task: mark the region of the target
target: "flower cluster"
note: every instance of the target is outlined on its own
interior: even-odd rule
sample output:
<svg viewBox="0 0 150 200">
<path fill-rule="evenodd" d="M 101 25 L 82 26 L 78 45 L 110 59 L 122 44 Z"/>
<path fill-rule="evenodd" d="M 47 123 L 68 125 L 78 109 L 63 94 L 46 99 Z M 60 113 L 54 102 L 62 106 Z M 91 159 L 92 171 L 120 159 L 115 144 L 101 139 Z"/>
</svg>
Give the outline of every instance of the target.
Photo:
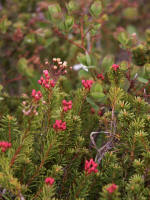
<svg viewBox="0 0 150 200">
<path fill-rule="evenodd" d="M 90 161 L 86 160 L 85 163 L 85 171 L 86 173 L 91 174 L 92 172 L 97 173 L 98 171 L 97 166 L 99 165 L 92 160 L 94 159 L 90 159 Z"/>
<path fill-rule="evenodd" d="M 93 108 L 90 109 L 92 115 L 93 114 L 95 113 L 95 109 Z"/>
<path fill-rule="evenodd" d="M 43 75 L 44 73 L 45 79 L 42 75 L 39 81 L 38 79 L 38 83 L 48 89 L 51 87 L 54 87 L 55 85 L 55 81 L 54 80 L 50 80 L 50 78 L 48 70 L 43 70 Z"/>
<path fill-rule="evenodd" d="M 67 112 L 67 111 L 72 109 L 72 101 L 71 100 L 67 102 L 68 101 L 64 100 L 62 101 L 63 107 L 63 111 L 66 112 Z"/>
<path fill-rule="evenodd" d="M 86 88 L 84 89 L 89 89 L 90 91 L 90 87 L 91 88 L 94 81 L 92 80 L 82 80 L 82 85 Z"/>
<path fill-rule="evenodd" d="M 53 127 L 56 131 L 59 130 L 63 130 L 61 131 L 66 130 L 66 122 L 62 122 L 62 120 L 57 120 L 56 120 L 54 125 L 53 123 Z"/>
<path fill-rule="evenodd" d="M 45 183 L 50 186 L 53 185 L 54 181 L 54 179 L 50 177 L 48 177 L 45 179 Z"/>
<path fill-rule="evenodd" d="M 98 73 L 100 74 L 97 74 L 97 78 L 103 80 L 104 80 L 104 77 L 102 73 Z"/>
<path fill-rule="evenodd" d="M 118 71 L 117 70 L 120 66 L 116 64 L 113 64 L 112 67 L 114 71 Z"/>
<path fill-rule="evenodd" d="M 13 35 L 13 40 L 17 42 L 18 42 L 23 39 L 23 34 L 20 28 L 17 28 Z"/>
<path fill-rule="evenodd" d="M 37 101 L 41 99 L 42 95 L 43 94 L 39 91 L 35 92 L 37 91 L 34 89 L 32 91 L 32 97 Z"/>
<path fill-rule="evenodd" d="M 111 194 L 117 189 L 117 185 L 113 184 L 110 185 L 112 186 L 109 186 L 106 190 Z"/>
<path fill-rule="evenodd" d="M 11 143 L 10 143 L 6 141 L 0 141 L 0 143 L 1 151 L 4 152 L 9 148 L 11 147 Z"/>
</svg>

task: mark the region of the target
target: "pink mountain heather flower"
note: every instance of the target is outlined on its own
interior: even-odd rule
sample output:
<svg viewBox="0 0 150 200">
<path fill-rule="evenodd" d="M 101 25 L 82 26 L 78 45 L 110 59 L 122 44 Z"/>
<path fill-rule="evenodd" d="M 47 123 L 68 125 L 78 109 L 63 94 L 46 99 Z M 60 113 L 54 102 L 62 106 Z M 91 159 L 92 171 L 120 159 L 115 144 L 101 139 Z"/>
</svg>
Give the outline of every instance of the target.
<svg viewBox="0 0 150 200">
<path fill-rule="evenodd" d="M 62 120 L 56 120 L 54 125 L 53 123 L 53 127 L 56 131 L 60 130 L 64 131 L 62 130 L 66 130 L 66 122 L 62 122 Z"/>
<path fill-rule="evenodd" d="M 37 91 L 34 89 L 32 90 L 32 94 L 31 94 L 33 98 L 37 101 L 41 99 L 42 95 L 43 94 L 39 91 L 35 92 Z"/>
<path fill-rule="evenodd" d="M 40 80 L 38 80 L 38 82 L 41 86 L 42 85 L 42 81 Z"/>
<path fill-rule="evenodd" d="M 64 112 L 67 112 L 68 111 L 68 107 L 66 106 L 64 106 L 63 109 Z"/>
<path fill-rule="evenodd" d="M 45 84 L 45 88 L 50 88 L 50 85 L 49 84 Z"/>
<path fill-rule="evenodd" d="M 97 78 L 103 80 L 104 80 L 104 77 L 102 73 L 98 73 L 100 74 L 97 74 Z"/>
<path fill-rule="evenodd" d="M 86 160 L 85 163 L 85 171 L 86 173 L 91 174 L 92 172 L 97 173 L 98 171 L 97 166 L 99 165 L 92 160 L 94 159 L 90 159 L 90 161 Z"/>
<path fill-rule="evenodd" d="M 32 97 L 34 97 L 36 93 L 36 90 L 34 88 L 32 91 Z"/>
<path fill-rule="evenodd" d="M 50 80 L 50 78 L 48 70 L 43 70 L 43 75 L 44 73 L 45 79 L 42 75 L 39 81 L 38 79 L 38 83 L 44 87 L 44 88 L 49 89 L 50 89 L 50 88 L 55 86 L 55 81 L 54 80 Z"/>
<path fill-rule="evenodd" d="M 68 101 L 64 100 L 62 101 L 63 107 L 63 111 L 66 112 L 67 112 L 67 111 L 72 109 L 72 101 L 71 100 L 67 102 Z"/>
<path fill-rule="evenodd" d="M 11 147 L 11 143 L 10 143 L 6 141 L 0 141 L 0 147 L 2 152 L 4 152 L 9 148 Z"/>
<path fill-rule="evenodd" d="M 84 89 L 88 89 L 91 90 L 89 89 L 93 86 L 91 85 L 95 82 L 92 80 L 82 80 L 82 85 L 86 88 Z"/>
<path fill-rule="evenodd" d="M 54 179 L 52 177 L 48 177 L 45 179 L 45 183 L 50 186 L 52 186 L 54 182 Z"/>
<path fill-rule="evenodd" d="M 92 114 L 94 114 L 95 113 L 95 109 L 93 108 L 90 109 Z"/>
<path fill-rule="evenodd" d="M 44 73 L 45 77 L 49 76 L 49 74 L 48 70 L 43 70 L 43 75 Z"/>
<path fill-rule="evenodd" d="M 120 66 L 116 64 L 113 64 L 112 67 L 114 71 L 118 71 L 117 70 Z"/>
<path fill-rule="evenodd" d="M 55 81 L 54 80 L 50 80 L 50 84 L 52 88 L 53 87 L 55 86 Z"/>
<path fill-rule="evenodd" d="M 106 189 L 111 195 L 117 188 L 117 185 L 115 184 L 113 184 Z"/>
</svg>

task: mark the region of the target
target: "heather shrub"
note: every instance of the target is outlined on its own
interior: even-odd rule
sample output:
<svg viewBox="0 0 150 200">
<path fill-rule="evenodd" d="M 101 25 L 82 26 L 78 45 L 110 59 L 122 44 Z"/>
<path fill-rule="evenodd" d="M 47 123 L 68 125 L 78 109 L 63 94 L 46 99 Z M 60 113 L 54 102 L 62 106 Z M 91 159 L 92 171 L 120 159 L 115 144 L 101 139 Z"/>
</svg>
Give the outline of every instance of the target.
<svg viewBox="0 0 150 200">
<path fill-rule="evenodd" d="M 82 80 L 78 89 L 68 93 L 64 92 L 63 83 L 67 77 L 62 77 L 64 68 L 68 72 L 73 69 L 62 64 L 53 70 L 53 78 L 48 70 L 43 70 L 43 74 L 37 84 L 41 85 L 40 91 L 32 90 L 31 97 L 25 99 L 19 109 L 22 114 L 22 120 L 10 115 L 3 115 L 1 122 L 0 136 L 1 158 L 1 170 L 0 174 L 1 186 L 1 198 L 18 199 L 123 199 L 147 199 L 150 197 L 149 190 L 149 177 L 148 173 L 149 161 L 149 136 L 150 122 L 148 96 L 137 96 L 118 86 L 121 81 L 125 81 L 127 72 L 119 65 L 113 64 L 105 74 L 104 80 L 96 79 L 92 79 Z M 106 76 L 109 86 L 103 83 Z"/>
</svg>

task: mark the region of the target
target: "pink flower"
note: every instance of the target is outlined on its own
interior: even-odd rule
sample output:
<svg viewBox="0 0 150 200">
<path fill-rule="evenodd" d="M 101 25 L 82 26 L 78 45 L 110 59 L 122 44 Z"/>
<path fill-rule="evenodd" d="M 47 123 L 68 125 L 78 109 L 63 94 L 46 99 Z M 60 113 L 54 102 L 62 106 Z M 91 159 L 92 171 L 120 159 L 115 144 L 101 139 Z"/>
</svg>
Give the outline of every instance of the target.
<svg viewBox="0 0 150 200">
<path fill-rule="evenodd" d="M 99 116 L 102 116 L 103 114 L 101 110 L 99 110 L 98 113 Z"/>
<path fill-rule="evenodd" d="M 117 188 L 117 185 L 113 184 L 106 189 L 111 195 Z"/>
<path fill-rule="evenodd" d="M 100 74 L 97 74 L 97 78 L 103 80 L 104 80 L 104 77 L 102 73 L 98 73 Z"/>
<path fill-rule="evenodd" d="M 44 87 L 44 88 L 49 89 L 50 89 L 50 88 L 55 86 L 55 81 L 54 80 L 50 80 L 50 78 L 48 70 L 43 70 L 43 75 L 44 73 L 45 79 L 42 75 L 39 81 L 38 79 L 38 83 Z"/>
<path fill-rule="evenodd" d="M 88 89 L 91 90 L 89 89 L 93 86 L 91 85 L 95 82 L 92 80 L 82 80 L 82 85 L 86 88 L 84 89 Z"/>
<path fill-rule="evenodd" d="M 62 120 L 56 120 L 54 125 L 53 123 L 53 127 L 56 131 L 60 130 L 64 131 L 62 130 L 66 130 L 66 122 L 62 122 Z"/>
<path fill-rule="evenodd" d="M 51 186 L 52 184 L 53 186 L 54 180 L 52 177 L 47 177 L 45 180 L 45 182 L 46 184 Z"/>
<path fill-rule="evenodd" d="M 42 95 L 43 94 L 39 91 L 35 92 L 37 91 L 34 89 L 32 90 L 32 94 L 31 94 L 33 98 L 37 101 L 41 99 Z"/>
<path fill-rule="evenodd" d="M 93 108 L 91 108 L 91 113 L 94 114 L 95 113 L 95 109 Z"/>
<path fill-rule="evenodd" d="M 41 86 L 42 85 L 42 81 L 40 80 L 38 80 L 38 82 Z"/>
<path fill-rule="evenodd" d="M 4 152 L 9 148 L 11 147 L 11 143 L 10 143 L 6 141 L 0 141 L 0 147 L 2 152 Z"/>
<path fill-rule="evenodd" d="M 42 75 L 40 79 L 43 83 L 43 81 L 44 79 Z"/>
<path fill-rule="evenodd" d="M 113 64 L 112 67 L 114 71 L 118 71 L 117 70 L 120 66 L 116 64 Z"/>
<path fill-rule="evenodd" d="M 91 174 L 92 172 L 97 173 L 98 171 L 97 166 L 99 165 L 92 160 L 94 159 L 90 159 L 90 161 L 86 160 L 85 163 L 85 171 L 86 173 Z"/>
<path fill-rule="evenodd" d="M 50 85 L 49 84 L 45 84 L 45 88 L 50 88 Z"/>
<path fill-rule="evenodd" d="M 32 91 L 32 97 L 34 97 L 36 93 L 36 90 L 34 88 Z"/>
<path fill-rule="evenodd" d="M 64 100 L 62 101 L 63 107 L 63 111 L 66 112 L 67 112 L 67 111 L 72 109 L 72 101 L 71 100 L 67 102 L 68 101 Z"/>
<path fill-rule="evenodd" d="M 49 74 L 48 70 L 43 70 L 43 75 L 44 73 L 45 77 L 49 76 Z"/>
<path fill-rule="evenodd" d="M 67 106 L 64 106 L 63 109 L 64 112 L 67 112 L 68 110 Z"/>
<path fill-rule="evenodd" d="M 53 87 L 55 86 L 55 81 L 54 80 L 50 80 L 50 84 L 52 88 Z"/>
<path fill-rule="evenodd" d="M 35 100 L 40 100 L 41 96 L 42 98 L 42 93 L 39 91 L 36 92 L 35 90 L 32 90 L 32 98 L 33 96 Z"/>
</svg>

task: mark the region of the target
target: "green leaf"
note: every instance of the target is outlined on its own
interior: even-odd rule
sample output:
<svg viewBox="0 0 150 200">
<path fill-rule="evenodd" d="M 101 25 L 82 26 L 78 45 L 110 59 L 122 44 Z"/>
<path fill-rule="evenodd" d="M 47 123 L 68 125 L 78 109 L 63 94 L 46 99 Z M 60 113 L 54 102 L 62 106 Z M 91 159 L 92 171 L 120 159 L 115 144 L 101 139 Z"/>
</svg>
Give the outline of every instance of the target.
<svg viewBox="0 0 150 200">
<path fill-rule="evenodd" d="M 0 83 L 0 93 L 2 91 L 3 87 Z"/>
<path fill-rule="evenodd" d="M 68 12 L 70 12 L 74 11 L 78 9 L 78 6 L 76 2 L 75 1 L 71 1 L 67 4 L 66 5 Z"/>
<path fill-rule="evenodd" d="M 36 40 L 35 39 L 35 34 L 30 34 L 26 35 L 26 37 L 24 38 L 24 42 L 30 44 L 35 44 Z"/>
<path fill-rule="evenodd" d="M 91 64 L 91 59 L 89 54 L 87 52 L 86 54 L 86 60 L 87 66 L 90 66 Z"/>
<path fill-rule="evenodd" d="M 89 73 L 86 71 L 82 69 L 81 68 L 78 74 L 80 79 L 81 78 L 90 78 L 91 77 Z"/>
<path fill-rule="evenodd" d="M 94 83 L 91 89 L 90 95 L 95 99 L 95 101 L 99 102 L 103 101 L 105 96 L 107 96 L 103 93 L 103 89 L 101 84 L 99 83 Z"/>
<path fill-rule="evenodd" d="M 134 7 L 127 7 L 129 8 L 125 8 L 123 11 L 123 15 L 126 19 L 130 20 L 134 20 L 138 19 L 139 13 L 138 12 L 138 8 Z"/>
<path fill-rule="evenodd" d="M 124 46 L 126 46 L 128 42 L 128 37 L 126 33 L 127 32 L 123 32 L 123 31 L 119 33 L 117 38 L 120 43 Z"/>
<path fill-rule="evenodd" d="M 93 37 L 95 35 L 101 26 L 101 24 L 95 24 L 94 26 L 93 24 L 92 30 L 91 28 L 90 32 L 92 35 Z"/>
<path fill-rule="evenodd" d="M 94 68 L 94 66 L 91 66 L 92 62 L 92 60 L 89 54 L 87 52 L 85 56 L 85 54 L 81 54 L 81 53 L 77 56 L 77 60 L 82 64 L 86 66 L 88 66 L 88 68 Z"/>
<path fill-rule="evenodd" d="M 98 148 L 100 148 L 106 140 L 106 134 L 105 133 L 101 131 L 96 138 L 96 144 Z"/>
<path fill-rule="evenodd" d="M 57 14 L 61 12 L 61 9 L 59 5 L 57 4 L 52 5 L 48 6 L 48 11 L 51 17 L 52 17 Z"/>
<path fill-rule="evenodd" d="M 74 18 L 71 16 L 67 16 L 64 23 L 65 27 L 65 28 L 66 31 L 70 31 L 72 28 L 74 24 Z"/>
<path fill-rule="evenodd" d="M 102 71 L 106 72 L 109 71 L 110 67 L 114 64 L 114 57 L 112 56 L 108 56 L 104 57 L 104 58 L 102 62 L 102 66 L 101 64 Z"/>
<path fill-rule="evenodd" d="M 11 21 L 8 20 L 7 17 L 2 17 L 2 19 L 0 21 L 0 30 L 3 34 L 6 33 L 7 30 L 10 25 L 11 25 Z"/>
<path fill-rule="evenodd" d="M 86 56 L 83 54 L 81 54 L 77 56 L 77 60 L 82 64 L 86 66 L 87 65 Z"/>
<path fill-rule="evenodd" d="M 97 17 L 101 14 L 102 10 L 102 5 L 100 1 L 95 1 L 91 6 L 90 8 L 90 12 L 92 16 Z"/>
<path fill-rule="evenodd" d="M 17 65 L 18 65 L 18 70 L 21 74 L 26 76 L 31 77 L 33 76 L 33 70 L 32 69 L 28 67 L 27 59 L 23 58 L 20 58 Z"/>
<path fill-rule="evenodd" d="M 98 111 L 99 110 L 99 106 L 97 106 L 93 100 L 91 98 L 87 97 L 86 99 L 89 104 L 94 108 L 94 110 Z"/>
<path fill-rule="evenodd" d="M 146 84 L 147 82 L 148 84 L 148 80 L 142 77 L 138 77 L 138 81 L 139 81 Z"/>
<path fill-rule="evenodd" d="M 102 85 L 99 83 L 94 83 L 91 89 L 91 92 L 96 92 L 101 93 L 103 90 Z"/>
<path fill-rule="evenodd" d="M 59 4 L 55 4 L 48 6 L 48 11 L 46 13 L 47 19 L 52 23 L 58 26 L 58 20 L 61 21 L 62 21 L 62 15 L 61 6 L 60 8 Z"/>
<path fill-rule="evenodd" d="M 137 28 L 136 30 L 135 26 L 131 25 L 128 25 L 127 28 L 127 32 L 130 34 L 137 33 Z"/>
<path fill-rule="evenodd" d="M 96 100 L 98 101 L 102 98 L 106 96 L 105 95 L 104 93 L 96 92 L 91 92 L 91 96 Z"/>
<path fill-rule="evenodd" d="M 45 47 L 47 48 L 48 47 L 53 43 L 58 41 L 58 38 L 56 37 L 52 37 L 54 38 L 50 38 L 45 41 L 46 42 Z"/>
</svg>

